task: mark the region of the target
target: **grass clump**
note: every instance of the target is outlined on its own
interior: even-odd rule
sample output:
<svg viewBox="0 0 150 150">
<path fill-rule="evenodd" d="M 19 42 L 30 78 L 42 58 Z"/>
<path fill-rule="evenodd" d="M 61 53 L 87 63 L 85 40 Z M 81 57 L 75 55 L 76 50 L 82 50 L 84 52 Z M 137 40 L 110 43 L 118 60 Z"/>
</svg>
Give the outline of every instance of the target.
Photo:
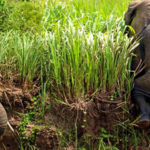
<svg viewBox="0 0 150 150">
<path fill-rule="evenodd" d="M 36 36 L 32 36 L 29 34 L 23 34 L 21 35 L 17 32 L 8 32 L 4 34 L 1 34 L 1 38 L 4 40 L 6 40 L 4 43 L 4 41 L 1 42 L 1 51 L 3 52 L 1 55 L 1 62 L 3 63 L 7 63 L 5 62 L 12 64 L 13 67 L 12 68 L 8 68 L 10 72 L 11 71 L 14 72 L 18 72 L 22 83 L 26 80 L 29 81 L 33 80 L 33 77 L 34 79 L 36 73 L 38 73 L 40 65 L 40 60 L 39 62 L 40 54 L 40 47 L 42 43 L 39 42 L 39 39 L 36 40 Z M 5 54 L 5 58 L 4 56 Z M 4 69 L 6 69 L 5 67 Z M 5 43 L 5 46 L 4 44 Z"/>
<path fill-rule="evenodd" d="M 10 31 L 0 35 L 3 40 L 0 45 L 2 53 L 1 62 L 6 63 L 6 62 L 14 65 L 13 70 L 18 73 L 22 82 L 28 81 L 32 82 L 35 77 L 46 83 L 52 94 L 56 99 L 64 99 L 64 98 L 77 100 L 81 97 L 86 97 L 103 91 L 118 95 L 121 99 L 125 92 L 129 93 L 130 89 L 130 75 L 129 71 L 130 67 L 132 49 L 137 45 L 134 43 L 130 44 L 132 39 L 130 39 L 124 34 L 125 26 L 122 19 L 116 19 L 111 16 L 108 20 L 104 19 L 99 12 L 94 12 L 91 14 L 82 12 L 82 10 L 78 9 L 74 3 L 72 8 L 62 3 L 50 2 L 46 6 L 43 20 L 44 32 L 40 35 L 35 35 L 31 33 L 20 33 L 17 31 Z M 28 29 L 22 24 L 28 23 L 28 18 L 30 21 L 30 15 L 31 11 L 27 13 L 28 8 L 25 9 L 28 5 L 32 8 L 36 8 L 34 12 L 39 11 L 39 7 L 35 7 L 29 2 L 24 2 L 16 7 L 12 15 L 16 15 L 15 19 L 20 16 L 22 10 L 23 17 L 24 23 L 17 22 L 21 25 L 14 24 L 18 27 L 24 27 L 22 31 Z M 5 46 L 3 42 L 7 43 Z"/>
<path fill-rule="evenodd" d="M 53 22 L 53 27 L 49 25 L 49 29 L 45 23 L 45 38 L 47 42 L 48 47 L 44 47 L 47 54 L 45 60 L 53 60 L 48 62 L 47 73 L 52 75 L 47 77 L 51 87 L 55 84 L 57 87 L 53 93 L 58 89 L 57 93 L 62 93 L 63 97 L 62 98 L 66 97 L 70 98 L 74 97 L 78 99 L 79 97 L 83 97 L 90 94 L 100 91 L 107 91 L 111 93 L 117 91 L 120 98 L 126 89 L 131 87 L 126 82 L 130 83 L 129 78 L 130 78 L 129 71 L 130 66 L 132 49 L 135 45 L 129 46 L 131 42 L 124 33 L 125 26 L 122 20 L 113 18 L 112 16 L 106 21 L 99 12 L 92 12 L 91 14 L 82 12 L 82 9 L 78 9 L 74 3 L 71 5 L 73 9 L 70 9 L 69 4 L 57 3 L 51 3 L 47 9 L 48 10 L 45 14 L 45 22 L 49 23 L 49 20 L 53 20 L 51 15 L 54 14 L 56 15 Z"/>
</svg>

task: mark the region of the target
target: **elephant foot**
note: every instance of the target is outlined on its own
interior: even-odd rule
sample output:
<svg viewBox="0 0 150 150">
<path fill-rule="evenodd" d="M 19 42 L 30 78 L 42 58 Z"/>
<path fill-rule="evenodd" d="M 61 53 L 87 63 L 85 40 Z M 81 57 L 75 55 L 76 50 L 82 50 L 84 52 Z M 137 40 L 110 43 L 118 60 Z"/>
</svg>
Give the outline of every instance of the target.
<svg viewBox="0 0 150 150">
<path fill-rule="evenodd" d="M 135 124 L 136 127 L 142 129 L 146 129 L 150 127 L 150 118 L 148 114 L 143 114 L 140 118 Z"/>
<path fill-rule="evenodd" d="M 141 114 L 139 119 L 137 122 L 136 120 L 135 127 L 143 129 L 145 129 L 150 127 L 150 103 L 147 102 L 147 98 L 144 94 L 142 95 L 141 91 L 136 89 L 132 92 L 135 92 L 133 93 L 133 97 L 135 104 L 137 104 L 138 107 L 139 105 L 140 114 Z"/>
</svg>

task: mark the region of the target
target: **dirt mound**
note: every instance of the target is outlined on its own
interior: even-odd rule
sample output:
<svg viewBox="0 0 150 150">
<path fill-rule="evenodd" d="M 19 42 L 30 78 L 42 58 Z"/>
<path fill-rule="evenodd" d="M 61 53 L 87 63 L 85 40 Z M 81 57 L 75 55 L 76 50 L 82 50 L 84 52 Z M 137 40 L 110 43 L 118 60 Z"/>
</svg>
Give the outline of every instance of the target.
<svg viewBox="0 0 150 150">
<path fill-rule="evenodd" d="M 126 118 L 125 117 L 123 109 L 124 109 L 126 104 L 125 102 L 120 100 L 114 101 L 105 100 L 101 97 L 96 97 L 91 101 L 87 101 L 81 100 L 76 103 L 69 104 L 63 103 L 59 103 L 55 102 L 51 104 L 51 108 L 50 112 L 48 112 L 45 118 L 47 122 L 55 124 L 57 127 L 62 129 L 63 130 L 70 130 L 74 129 L 75 125 L 76 124 L 78 128 L 78 133 L 79 135 L 85 133 L 83 132 L 87 132 L 94 136 L 97 136 L 100 132 L 100 130 L 102 127 L 109 131 L 111 131 L 115 129 L 114 127 L 118 124 L 116 123 L 122 121 Z"/>
<path fill-rule="evenodd" d="M 36 136 L 35 144 L 38 148 L 40 150 L 49 150 L 47 149 L 51 150 L 56 148 L 57 146 L 58 148 L 58 141 L 57 136 L 55 130 L 49 128 L 45 128 L 45 129 L 40 130 L 37 137 Z"/>
<path fill-rule="evenodd" d="M 56 148 L 57 146 L 58 148 L 58 141 L 56 131 L 51 128 L 44 128 L 36 132 L 37 135 L 35 139 L 34 145 L 40 150 L 49 150 L 47 149 L 51 150 Z M 13 132 L 8 128 L 7 127 L 5 134 L 4 134 L 1 147 L 3 147 L 3 149 L 1 150 L 5 149 L 10 150 L 20 150 L 20 146 L 19 135 L 17 134 L 17 130 L 15 130 L 15 133 L 11 133 Z M 31 132 L 32 132 L 32 130 L 28 131 Z"/>
<path fill-rule="evenodd" d="M 114 101 L 110 101 L 108 94 L 99 93 L 98 96 L 86 99 L 82 99 L 76 100 L 76 103 L 70 103 L 72 104 L 67 103 L 48 100 L 46 105 L 50 105 L 50 110 L 48 110 L 46 114 L 44 119 L 43 124 L 49 124 L 49 126 L 54 126 L 59 129 L 65 132 L 74 130 L 75 127 L 77 127 L 78 137 L 81 137 L 84 133 L 88 133 L 95 137 L 98 136 L 101 131 L 101 128 L 105 128 L 107 131 L 112 132 L 115 130 L 117 123 L 125 119 L 124 110 L 126 104 L 125 101 L 118 100 Z M 0 100 L 3 104 L 8 112 L 8 116 L 10 123 L 14 129 L 17 134 L 19 122 L 23 119 L 16 113 L 23 113 L 29 110 L 25 107 L 32 105 L 31 98 L 39 93 L 40 89 L 36 85 L 34 89 L 26 90 L 20 87 L 10 86 L 2 84 L 0 87 Z M 46 128 L 41 130 L 37 130 L 37 135 L 35 139 L 34 144 L 35 145 L 42 150 L 51 149 L 54 147 L 57 147 L 58 143 L 57 134 L 55 131 L 50 128 Z M 17 147 L 20 143 L 19 138 L 15 138 L 13 134 L 7 131 L 4 137 L 4 142 L 5 147 L 6 145 L 8 150 L 12 150 L 15 148 L 17 150 Z M 33 129 L 28 128 L 29 134 Z"/>
<path fill-rule="evenodd" d="M 33 89 L 27 90 L 20 88 L 22 87 L 17 87 L 10 85 L 8 85 L 0 84 L 0 101 L 4 106 L 7 111 L 9 123 L 10 123 L 12 127 L 12 131 L 8 126 L 3 137 L 0 147 L 2 147 L 2 149 L 13 150 L 19 150 L 21 145 L 20 146 L 21 143 L 18 131 L 18 127 L 20 122 L 21 121 L 23 116 L 18 114 L 20 113 L 24 113 L 28 111 L 27 105 L 28 106 L 32 105 L 32 103 L 31 98 L 35 96 L 39 93 L 40 89 L 40 88 L 37 87 Z M 58 144 L 56 133 L 52 128 L 47 128 L 45 127 L 38 130 L 36 130 L 36 135 L 34 143 L 35 147 L 36 146 L 41 150 L 54 149 L 52 148 L 57 147 L 57 142 Z M 28 125 L 27 124 L 26 131 L 26 135 L 24 136 L 30 136 L 30 133 L 32 133 L 32 126 Z M 43 123 L 43 127 L 45 125 L 44 121 Z"/>
</svg>

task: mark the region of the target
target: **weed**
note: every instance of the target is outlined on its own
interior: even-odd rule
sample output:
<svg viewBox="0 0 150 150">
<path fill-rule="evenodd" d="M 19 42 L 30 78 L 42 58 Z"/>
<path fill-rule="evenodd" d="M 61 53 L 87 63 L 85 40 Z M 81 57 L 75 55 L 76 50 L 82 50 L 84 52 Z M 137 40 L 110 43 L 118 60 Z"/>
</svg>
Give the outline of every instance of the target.
<svg viewBox="0 0 150 150">
<path fill-rule="evenodd" d="M 32 103 L 32 105 L 30 106 L 28 106 L 28 112 L 23 115 L 23 118 L 18 127 L 19 134 L 20 140 L 20 147 L 27 149 L 34 148 L 35 150 L 35 146 L 31 146 L 34 145 L 36 136 L 37 136 L 37 131 L 41 130 L 43 127 L 44 129 L 44 127 L 36 125 L 35 126 L 35 122 L 37 122 L 41 120 L 43 116 L 43 108 L 39 107 L 41 106 L 41 102 L 36 98 L 35 97 L 31 99 Z"/>
</svg>

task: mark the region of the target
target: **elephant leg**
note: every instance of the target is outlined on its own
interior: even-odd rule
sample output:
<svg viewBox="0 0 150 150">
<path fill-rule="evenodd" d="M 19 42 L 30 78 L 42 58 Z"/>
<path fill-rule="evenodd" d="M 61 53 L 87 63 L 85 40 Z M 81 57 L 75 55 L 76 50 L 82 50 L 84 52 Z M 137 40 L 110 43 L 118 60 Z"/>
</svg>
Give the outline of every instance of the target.
<svg viewBox="0 0 150 150">
<path fill-rule="evenodd" d="M 2 104 L 0 102 L 0 135 L 1 137 L 4 133 L 5 129 L 6 128 L 8 119 L 7 118 L 7 114 Z"/>
<path fill-rule="evenodd" d="M 137 97 L 136 95 L 135 100 L 140 109 L 141 118 L 140 116 L 139 121 L 149 121 L 150 119 L 150 107 L 149 103 L 146 102 L 146 97 L 142 95 L 138 96 Z"/>
<path fill-rule="evenodd" d="M 141 92 L 144 92 L 139 90 L 139 89 L 134 89 L 132 93 L 133 93 L 132 98 L 134 103 L 138 106 L 139 106 L 140 113 L 140 117 L 136 123 L 136 125 L 140 128 L 148 128 L 150 125 L 150 103 L 147 102 L 147 98 L 149 98 L 143 93 Z"/>
</svg>

